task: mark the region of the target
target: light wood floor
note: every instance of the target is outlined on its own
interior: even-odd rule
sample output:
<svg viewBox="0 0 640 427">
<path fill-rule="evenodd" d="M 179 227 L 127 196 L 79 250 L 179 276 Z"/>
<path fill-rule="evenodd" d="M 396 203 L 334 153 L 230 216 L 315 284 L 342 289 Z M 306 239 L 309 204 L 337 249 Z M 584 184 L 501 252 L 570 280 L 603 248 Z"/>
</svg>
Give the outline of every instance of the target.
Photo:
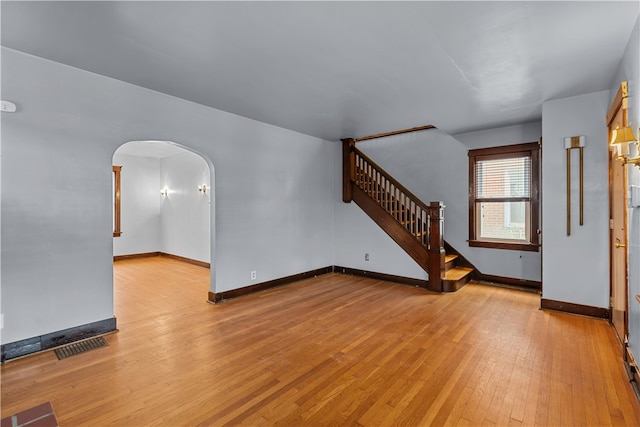
<svg viewBox="0 0 640 427">
<path fill-rule="evenodd" d="M 455 294 L 435 295 L 416 288 L 337 274 L 330 274 L 215 305 L 207 304 L 208 270 L 161 258 L 121 261 L 115 264 L 116 288 L 116 311 L 120 332 L 106 337 L 110 346 L 58 361 L 52 351 L 2 365 L 2 416 L 51 400 L 61 426 L 289 425 L 410 425 L 640 425 L 640 409 L 625 374 L 613 331 L 606 321 L 538 310 L 539 295 L 518 291 L 470 284 Z"/>
</svg>

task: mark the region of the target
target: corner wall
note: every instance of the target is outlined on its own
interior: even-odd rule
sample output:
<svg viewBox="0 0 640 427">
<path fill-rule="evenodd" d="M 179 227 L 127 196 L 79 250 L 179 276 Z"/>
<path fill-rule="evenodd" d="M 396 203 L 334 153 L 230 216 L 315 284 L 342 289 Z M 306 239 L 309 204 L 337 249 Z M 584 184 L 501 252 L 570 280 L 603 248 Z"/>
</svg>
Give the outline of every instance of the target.
<svg viewBox="0 0 640 427">
<path fill-rule="evenodd" d="M 162 252 L 208 263 L 212 262 L 210 252 L 211 229 L 210 225 L 211 219 L 210 211 L 212 198 L 209 167 L 203 159 L 191 152 L 184 153 L 170 156 L 160 159 L 160 183 L 155 192 L 160 202 L 160 222 L 159 233 L 161 237 L 160 251 Z M 158 194 L 159 188 L 169 188 L 169 196 L 161 198 Z M 210 190 L 206 193 L 198 192 L 198 187 L 204 183 Z"/>
<path fill-rule="evenodd" d="M 122 235 L 113 239 L 114 255 L 125 255 L 155 252 L 162 252 L 208 263 L 211 263 L 210 248 L 211 231 L 210 226 L 211 219 L 210 210 L 212 192 L 209 165 L 199 156 L 184 149 L 183 153 L 160 158 L 123 154 L 118 149 L 114 155 L 114 165 L 121 165 L 121 213 Z M 171 191 L 167 197 L 160 196 L 160 189 L 166 187 Z M 204 183 L 209 190 L 205 193 L 198 191 L 198 187 Z"/>
<path fill-rule="evenodd" d="M 609 104 L 609 90 L 600 92 L 544 102 L 542 109 L 542 129 L 543 133 L 542 154 L 542 275 L 543 289 L 542 298 L 546 299 L 602 308 L 609 308 L 609 204 L 608 181 L 608 140 L 605 120 Z M 583 135 L 587 138 L 584 152 L 584 226 L 579 226 L 579 175 L 577 150 L 572 150 L 571 236 L 567 236 L 566 223 L 567 219 L 566 184 L 566 151 L 564 147 L 564 137 Z"/>
<path fill-rule="evenodd" d="M 121 216 L 122 232 L 121 236 L 113 238 L 114 255 L 123 255 L 158 252 L 161 245 L 160 222 L 160 208 L 161 198 L 160 193 L 160 159 L 128 155 L 116 152 L 113 159 L 114 165 L 122 166 L 121 175 Z"/>
</svg>

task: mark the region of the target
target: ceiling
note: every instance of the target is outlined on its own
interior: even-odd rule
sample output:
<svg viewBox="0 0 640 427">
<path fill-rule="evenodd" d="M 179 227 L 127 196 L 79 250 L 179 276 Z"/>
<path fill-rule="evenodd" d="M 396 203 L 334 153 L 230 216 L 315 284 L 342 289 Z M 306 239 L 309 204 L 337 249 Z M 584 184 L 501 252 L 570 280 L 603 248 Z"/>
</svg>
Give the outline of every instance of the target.
<svg viewBox="0 0 640 427">
<path fill-rule="evenodd" d="M 37 2 L 1 1 L 1 41 L 4 46 L 250 118 L 329 140 L 368 135 L 429 124 L 451 134 L 540 120 L 542 101 L 609 89 L 640 9 L 639 1 L 501 2 L 416 1 L 408 2 L 273 2 L 269 1 L 123 2 Z"/>
</svg>

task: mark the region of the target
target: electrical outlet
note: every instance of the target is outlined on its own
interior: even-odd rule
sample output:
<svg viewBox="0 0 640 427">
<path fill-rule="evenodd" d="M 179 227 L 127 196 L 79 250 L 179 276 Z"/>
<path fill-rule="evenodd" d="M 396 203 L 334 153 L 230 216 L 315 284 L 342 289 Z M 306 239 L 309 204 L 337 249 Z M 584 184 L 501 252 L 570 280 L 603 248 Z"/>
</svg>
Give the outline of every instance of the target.
<svg viewBox="0 0 640 427">
<path fill-rule="evenodd" d="M 256 280 L 257 275 L 256 271 L 251 271 L 251 280 Z"/>
<path fill-rule="evenodd" d="M 369 253 L 365 253 L 364 256 L 365 261 L 369 261 L 370 260 Z"/>
</svg>

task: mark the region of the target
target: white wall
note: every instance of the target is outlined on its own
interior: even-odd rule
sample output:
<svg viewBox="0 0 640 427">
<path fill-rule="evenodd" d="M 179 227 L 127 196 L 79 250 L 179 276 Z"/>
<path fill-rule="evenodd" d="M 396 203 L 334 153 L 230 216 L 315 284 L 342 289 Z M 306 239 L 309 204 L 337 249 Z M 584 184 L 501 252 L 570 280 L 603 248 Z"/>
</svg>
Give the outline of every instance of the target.
<svg viewBox="0 0 640 427">
<path fill-rule="evenodd" d="M 113 158 L 113 164 L 122 166 L 121 175 L 121 226 L 122 232 L 121 236 L 113 238 L 114 255 L 123 255 L 153 252 L 159 251 L 162 243 L 160 229 L 160 208 L 161 204 L 160 187 L 160 161 L 156 158 L 129 155 L 116 152 Z"/>
<path fill-rule="evenodd" d="M 159 233 L 162 239 L 160 248 L 161 252 L 180 256 L 208 263 L 211 261 L 210 252 L 210 240 L 211 236 L 210 227 L 210 207 L 212 192 L 202 193 L 197 188 L 204 183 L 210 189 L 210 174 L 208 165 L 201 157 L 189 152 L 184 153 L 165 157 L 160 160 L 160 183 L 156 191 L 159 201 L 161 198 Z M 169 188 L 169 193 L 167 197 L 159 197 L 159 188 Z"/>
<path fill-rule="evenodd" d="M 609 307 L 609 242 L 608 141 L 605 119 L 609 104 L 609 90 L 602 92 L 543 102 L 542 194 L 543 288 L 542 298 L 604 308 Z M 586 146 L 584 150 L 584 225 L 579 227 L 578 151 L 573 149 L 572 158 L 572 224 L 570 237 L 566 232 L 566 151 L 564 147 L 564 138 L 583 134 L 586 138 Z"/>
<path fill-rule="evenodd" d="M 358 143 L 358 147 L 405 186 L 425 203 L 441 200 L 446 204 L 444 228 L 446 240 L 484 274 L 536 281 L 540 281 L 540 256 L 538 252 L 518 251 L 468 247 L 468 147 L 456 139 L 436 129 L 423 131 L 366 141 Z M 495 135 L 511 135 L 512 131 L 494 130 Z M 505 137 L 493 139 L 500 142 L 508 140 L 512 143 L 530 142 L 521 140 L 514 142 Z M 532 130 L 528 133 L 535 134 L 535 125 Z M 532 139 L 538 140 L 539 135 Z M 473 140 L 473 134 L 468 139 Z"/>
<path fill-rule="evenodd" d="M 250 271 L 256 270 L 260 282 L 332 265 L 331 244 L 333 206 L 336 202 L 332 164 L 336 145 L 325 141 L 214 109 L 8 49 L 2 48 L 2 98 L 15 102 L 20 110 L 16 114 L 2 114 L 2 312 L 6 316 L 2 342 L 6 343 L 113 317 L 112 171 L 112 159 L 116 148 L 127 141 L 146 140 L 169 140 L 191 148 L 215 166 L 215 220 L 211 251 L 216 266 L 212 268 L 211 289 L 215 292 L 251 285 Z"/>
<path fill-rule="evenodd" d="M 121 165 L 121 213 L 122 235 L 114 238 L 114 255 L 124 255 L 154 252 L 163 252 L 209 263 L 211 259 L 210 255 L 211 223 L 210 205 L 212 194 L 209 165 L 200 156 L 186 150 L 179 154 L 160 158 L 125 154 L 117 150 L 114 156 L 114 165 Z M 167 197 L 162 197 L 159 190 L 166 187 L 171 191 Z M 207 193 L 198 192 L 198 187 L 204 183 L 209 189 Z"/>
<path fill-rule="evenodd" d="M 629 102 L 628 121 L 636 136 L 640 138 L 640 17 L 636 22 L 617 73 L 612 82 L 610 93 L 610 102 L 613 100 L 621 82 L 627 80 L 629 87 Z M 640 208 L 633 208 L 628 209 L 629 257 L 629 344 L 636 359 L 640 361 L 640 307 L 634 295 L 640 295 Z M 640 168 L 628 166 L 628 182 L 630 186 L 640 186 Z"/>
</svg>

